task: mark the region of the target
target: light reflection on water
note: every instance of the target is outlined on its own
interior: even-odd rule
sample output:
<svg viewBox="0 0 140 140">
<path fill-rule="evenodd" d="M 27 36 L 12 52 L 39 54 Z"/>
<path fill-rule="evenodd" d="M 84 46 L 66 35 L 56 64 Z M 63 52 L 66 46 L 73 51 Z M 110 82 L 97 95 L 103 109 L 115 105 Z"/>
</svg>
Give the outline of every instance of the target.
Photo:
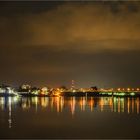
<svg viewBox="0 0 140 140">
<path fill-rule="evenodd" d="M 71 97 L 67 98 L 61 97 L 36 97 L 28 98 L 10 97 L 6 98 L 4 97 L 0 97 L 0 109 L 2 110 L 9 109 L 10 112 L 12 108 L 13 110 L 14 108 L 12 107 L 16 107 L 17 106 L 22 108 L 23 109 L 29 109 L 34 106 L 37 112 L 38 108 L 39 107 L 55 109 L 59 113 L 61 113 L 65 107 L 68 107 L 72 115 L 74 115 L 76 112 L 76 108 L 78 108 L 82 111 L 90 111 L 92 112 L 96 110 L 97 112 L 97 110 L 101 112 L 107 111 L 111 112 L 122 113 L 135 113 L 139 114 L 140 109 L 139 108 L 140 102 L 140 98 L 133 98 L 107 97 Z"/>
<path fill-rule="evenodd" d="M 14 97 L 10 97 L 4 98 L 6 97 L 0 97 L 0 109 L 3 110 L 8 110 L 8 120 L 9 128 L 13 127 L 12 126 L 12 110 L 16 109 L 15 108 L 15 107 L 19 107 L 23 109 L 24 110 L 28 110 L 32 107 L 35 108 L 36 112 L 40 109 L 39 108 L 47 108 L 55 111 L 58 113 L 59 113 L 63 112 L 65 108 L 68 108 L 72 116 L 76 114 L 76 111 L 80 110 L 82 112 L 87 111 L 92 112 L 96 111 L 101 112 L 123 113 L 132 114 L 139 114 L 140 108 L 139 109 L 140 102 L 140 98 L 134 98 L 106 97 L 71 97 L 67 98 L 61 97 L 36 97 L 26 98 Z"/>
<path fill-rule="evenodd" d="M 74 138 L 78 137 L 93 138 L 95 137 L 100 138 L 102 135 L 103 139 L 105 135 L 106 138 L 112 137 L 113 138 L 117 136 L 120 138 L 124 137 L 125 138 L 134 137 L 139 138 L 139 124 L 140 120 L 139 115 L 140 107 L 139 109 L 140 102 L 140 98 L 136 98 L 110 97 L 54 97 L 10 97 L 4 98 L 6 97 L 0 97 L 0 129 L 2 132 L 0 135 L 4 138 L 11 138 L 11 135 L 13 135 L 12 138 L 16 138 L 20 137 L 25 138 L 35 138 L 35 134 L 39 139 L 40 137 L 45 138 L 59 138 L 57 137 L 63 138 L 70 137 Z M 41 131 L 41 133 L 35 133 L 41 130 L 48 130 L 48 133 L 46 135 L 46 131 Z M 132 126 L 138 128 L 132 130 Z M 52 131 L 56 128 L 57 131 Z M 32 131 L 32 134 L 27 132 Z M 22 130 L 25 130 L 24 134 Z M 126 132 L 122 131 L 126 129 Z M 108 133 L 109 130 L 112 133 Z M 116 134 L 116 131 L 120 132 Z M 81 131 L 76 131 L 79 129 Z M 83 131 L 83 133 L 80 132 Z"/>
<path fill-rule="evenodd" d="M 96 109 L 98 108 L 98 111 L 102 111 L 101 112 L 105 111 L 109 111 L 113 112 L 122 113 L 124 112 L 129 114 L 130 113 L 135 113 L 139 114 L 140 109 L 139 108 L 140 102 L 140 98 L 133 98 L 107 97 L 71 97 L 67 98 L 61 97 L 36 97 L 28 98 L 10 97 L 6 98 L 4 97 L 0 97 L 0 106 L 1 110 L 8 109 L 11 111 L 11 107 L 16 106 L 20 107 L 23 109 L 30 109 L 31 107 L 35 107 L 37 111 L 38 107 L 56 109 L 57 112 L 62 112 L 65 106 L 67 106 L 70 110 L 71 114 L 73 114 L 74 115 L 76 111 L 76 107 L 81 109 L 79 110 L 84 111 L 89 110 L 92 112 Z"/>
<path fill-rule="evenodd" d="M 139 108 L 140 102 L 139 98 L 119 98 L 113 97 L 115 98 L 107 97 L 101 97 L 97 98 L 93 97 L 85 98 L 87 97 L 82 97 L 78 98 L 74 97 L 66 98 L 62 97 L 58 97 L 42 98 L 35 97 L 33 98 L 23 98 L 21 102 L 23 110 L 24 109 L 29 109 L 31 106 L 36 105 L 36 111 L 38 106 L 39 106 L 47 108 L 56 109 L 57 112 L 60 113 L 63 111 L 64 107 L 68 107 L 72 115 L 74 115 L 76 112 L 76 108 L 80 108 L 81 111 L 90 111 L 92 112 L 98 109 L 98 111 L 102 112 L 106 111 L 120 113 L 135 113 L 139 114 Z"/>
</svg>

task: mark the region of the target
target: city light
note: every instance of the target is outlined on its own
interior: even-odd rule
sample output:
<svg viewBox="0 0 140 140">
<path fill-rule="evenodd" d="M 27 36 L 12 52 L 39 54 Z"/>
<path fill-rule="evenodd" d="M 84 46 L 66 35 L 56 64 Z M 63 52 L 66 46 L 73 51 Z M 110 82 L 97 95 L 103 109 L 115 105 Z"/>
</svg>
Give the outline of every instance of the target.
<svg viewBox="0 0 140 140">
<path fill-rule="evenodd" d="M 10 86 L 6 86 L 0 87 L 0 96 L 45 96 L 49 97 L 54 96 L 98 96 L 96 95 L 101 96 L 140 96 L 140 88 L 129 88 L 131 87 L 125 88 L 98 88 L 95 86 L 88 88 L 73 88 L 73 90 L 70 86 L 70 88 L 63 86 L 59 88 L 58 87 L 54 88 L 48 88 L 47 86 L 43 87 L 33 87 L 27 84 L 23 84 L 23 85 L 18 88 L 20 89 L 16 89 Z M 73 82 L 72 84 L 72 88 L 73 86 Z"/>
</svg>

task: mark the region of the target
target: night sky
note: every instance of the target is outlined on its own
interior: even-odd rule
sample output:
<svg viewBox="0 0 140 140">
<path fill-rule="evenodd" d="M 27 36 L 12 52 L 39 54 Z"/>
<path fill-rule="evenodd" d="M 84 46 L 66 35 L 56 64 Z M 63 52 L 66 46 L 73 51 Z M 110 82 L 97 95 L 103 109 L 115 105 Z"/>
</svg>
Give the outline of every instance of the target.
<svg viewBox="0 0 140 140">
<path fill-rule="evenodd" d="M 36 86 L 47 86 L 54 87 L 64 85 L 68 87 L 71 85 L 71 79 L 75 80 L 75 87 L 90 87 L 96 85 L 99 87 L 140 87 L 140 2 L 117 1 L 103 2 L 105 1 L 95 2 L 53 2 L 46 1 L 42 2 L 33 2 L 0 2 L 0 83 L 8 84 L 13 86 L 17 86 L 26 83 Z"/>
</svg>

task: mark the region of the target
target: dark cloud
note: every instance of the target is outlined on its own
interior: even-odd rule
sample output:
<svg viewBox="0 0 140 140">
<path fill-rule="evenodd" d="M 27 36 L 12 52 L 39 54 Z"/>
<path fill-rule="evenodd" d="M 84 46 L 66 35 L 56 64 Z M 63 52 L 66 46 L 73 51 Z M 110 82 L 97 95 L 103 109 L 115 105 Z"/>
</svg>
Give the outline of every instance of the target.
<svg viewBox="0 0 140 140">
<path fill-rule="evenodd" d="M 20 16 L 14 16 L 7 18 L 1 18 L 1 41 L 3 45 L 7 45 L 28 46 L 46 46 L 50 45 L 55 47 L 55 49 L 69 49 L 69 44 L 76 44 L 82 40 L 85 42 L 85 47 L 87 41 L 87 49 L 94 50 L 94 48 L 88 46 L 89 42 L 94 44 L 94 42 L 99 42 L 103 40 L 109 43 L 105 46 L 108 47 L 110 44 L 110 40 L 115 40 L 122 43 L 122 40 L 139 40 L 140 33 L 139 32 L 140 28 L 139 23 L 140 25 L 139 11 L 133 13 L 128 6 L 130 7 L 130 4 L 119 4 L 118 7 L 119 14 L 117 15 L 112 12 L 111 7 L 114 4 L 108 5 L 110 4 L 95 3 L 91 3 L 83 4 L 76 3 L 76 4 L 72 3 L 68 3 L 57 6 L 57 8 L 42 12 L 43 13 L 27 13 Z M 122 49 L 129 49 L 131 46 L 122 45 L 125 47 L 119 47 Z M 119 48 L 113 45 L 112 49 Z M 106 47 L 100 45 L 99 49 Z M 132 4 L 136 9 L 137 5 Z M 8 41 L 4 40 L 7 39 Z"/>
</svg>

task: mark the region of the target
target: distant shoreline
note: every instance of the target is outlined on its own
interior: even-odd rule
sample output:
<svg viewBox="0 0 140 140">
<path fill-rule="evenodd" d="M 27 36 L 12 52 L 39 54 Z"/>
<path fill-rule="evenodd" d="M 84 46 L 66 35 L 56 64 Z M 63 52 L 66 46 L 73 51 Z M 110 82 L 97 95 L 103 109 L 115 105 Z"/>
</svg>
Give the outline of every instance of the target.
<svg viewBox="0 0 140 140">
<path fill-rule="evenodd" d="M 103 92 L 62 92 L 59 96 L 55 95 L 36 95 L 31 93 L 21 94 L 17 94 L 21 97 L 140 97 L 140 92 L 124 92 L 126 93 L 120 92 L 105 92 L 107 93 Z M 0 93 L 0 97 L 14 97 L 15 95 L 4 93 Z"/>
</svg>

